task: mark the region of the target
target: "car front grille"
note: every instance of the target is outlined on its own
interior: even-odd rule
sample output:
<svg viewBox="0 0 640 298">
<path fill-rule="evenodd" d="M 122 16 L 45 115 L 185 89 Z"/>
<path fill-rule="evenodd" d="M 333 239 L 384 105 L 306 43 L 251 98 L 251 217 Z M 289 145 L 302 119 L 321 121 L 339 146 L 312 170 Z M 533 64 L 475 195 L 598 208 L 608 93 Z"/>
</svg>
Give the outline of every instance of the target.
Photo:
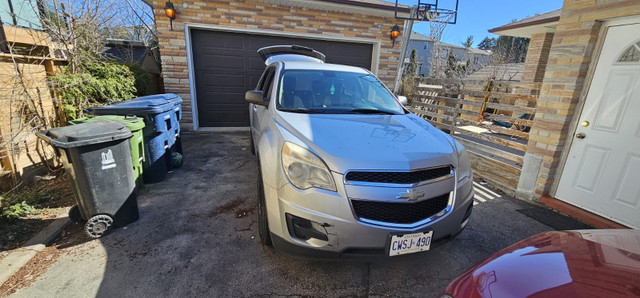
<svg viewBox="0 0 640 298">
<path fill-rule="evenodd" d="M 347 181 L 367 182 L 374 183 L 382 183 L 405 184 L 412 184 L 435 179 L 443 177 L 451 174 L 451 166 L 440 166 L 442 167 L 431 168 L 417 171 L 407 172 L 384 172 L 362 171 L 352 171 L 347 173 L 346 178 Z"/>
<path fill-rule="evenodd" d="M 406 202 L 398 203 L 355 200 L 351 200 L 356 216 L 361 219 L 365 219 L 388 223 L 403 224 L 408 224 L 417 222 L 428 218 L 438 213 L 447 207 L 449 199 L 449 193 L 440 196 L 417 202 Z"/>
</svg>

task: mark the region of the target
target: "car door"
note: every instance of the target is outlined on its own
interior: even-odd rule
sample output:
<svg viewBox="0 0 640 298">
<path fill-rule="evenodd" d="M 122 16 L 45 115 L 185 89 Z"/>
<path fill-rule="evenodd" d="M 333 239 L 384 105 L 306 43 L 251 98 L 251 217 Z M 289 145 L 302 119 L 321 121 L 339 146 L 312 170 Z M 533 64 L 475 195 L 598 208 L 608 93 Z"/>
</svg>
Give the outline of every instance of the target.
<svg viewBox="0 0 640 298">
<path fill-rule="evenodd" d="M 268 107 L 254 104 L 250 104 L 250 116 L 252 136 L 255 142 L 257 143 L 260 137 L 260 133 L 262 130 L 262 126 L 261 121 L 264 117 L 268 110 Z M 272 88 L 273 83 L 273 79 L 275 72 L 275 67 L 273 66 L 266 69 L 261 78 L 257 87 L 257 90 L 262 90 L 266 100 L 270 100 L 270 95 Z"/>
</svg>

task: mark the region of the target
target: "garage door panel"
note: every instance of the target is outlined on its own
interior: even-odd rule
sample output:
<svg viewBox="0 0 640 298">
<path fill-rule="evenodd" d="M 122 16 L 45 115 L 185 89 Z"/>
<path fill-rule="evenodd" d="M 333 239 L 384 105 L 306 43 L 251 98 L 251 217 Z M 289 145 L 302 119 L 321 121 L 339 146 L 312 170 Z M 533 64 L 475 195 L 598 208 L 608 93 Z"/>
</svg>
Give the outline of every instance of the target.
<svg viewBox="0 0 640 298">
<path fill-rule="evenodd" d="M 244 40 L 243 36 L 231 33 L 217 32 L 218 34 L 214 35 L 206 34 L 198 34 L 197 38 L 196 37 L 197 34 L 194 34 L 194 41 L 200 41 L 200 46 L 204 49 L 221 49 L 227 51 L 232 49 L 239 50 L 244 50 Z"/>
<path fill-rule="evenodd" d="M 240 88 L 244 88 L 246 85 L 245 78 L 247 77 L 243 74 L 233 74 L 217 73 L 215 74 L 203 74 L 202 78 L 206 87 L 204 90 L 223 88 L 231 88 L 235 89 Z"/>
<path fill-rule="evenodd" d="M 260 57 L 251 57 L 246 59 L 247 61 L 247 68 L 250 69 L 260 69 L 264 70 L 265 66 L 266 66 L 264 61 Z M 262 71 L 259 72 L 262 73 Z M 257 52 L 256 55 L 257 56 Z"/>
<path fill-rule="evenodd" d="M 256 88 L 261 77 L 261 74 L 257 74 L 259 75 L 250 75 L 249 78 L 249 83 L 250 89 L 247 90 L 252 90 Z M 243 97 L 244 99 L 244 95 L 243 93 Z"/>
<path fill-rule="evenodd" d="M 244 100 L 244 94 L 236 92 L 232 93 L 218 92 L 208 92 L 204 94 L 208 98 L 215 98 L 215 102 L 207 102 L 204 107 L 214 108 L 217 105 L 235 105 L 239 107 L 248 106 L 248 105 Z"/>
<path fill-rule="evenodd" d="M 370 69 L 371 64 L 372 44 L 351 43 L 286 37 L 199 30 L 192 30 L 192 44 L 199 125 L 205 127 L 224 127 L 249 126 L 248 104 L 244 100 L 244 93 L 255 88 L 265 68 L 264 62 L 256 52 L 259 48 L 267 46 L 293 44 L 311 47 L 326 54 L 328 63 L 352 65 Z"/>
<path fill-rule="evenodd" d="M 206 54 L 208 55 L 203 55 L 202 59 L 203 63 L 202 66 L 207 67 L 224 68 L 233 69 L 244 68 L 245 58 L 241 56 L 240 57 L 231 55 L 226 55 Z"/>
<path fill-rule="evenodd" d="M 233 126 L 238 127 L 245 126 L 244 122 L 249 121 L 248 111 L 214 111 L 211 113 L 213 118 L 219 119 L 218 121 L 210 122 L 205 122 L 207 123 L 212 127 Z"/>
</svg>

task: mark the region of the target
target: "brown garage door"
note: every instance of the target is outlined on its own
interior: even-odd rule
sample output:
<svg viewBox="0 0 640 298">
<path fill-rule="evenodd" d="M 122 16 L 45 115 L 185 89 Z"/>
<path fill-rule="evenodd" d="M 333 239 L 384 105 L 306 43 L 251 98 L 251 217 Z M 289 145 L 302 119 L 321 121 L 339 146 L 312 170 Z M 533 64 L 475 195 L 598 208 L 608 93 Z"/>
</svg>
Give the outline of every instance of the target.
<svg viewBox="0 0 640 298">
<path fill-rule="evenodd" d="M 248 90 L 254 89 L 265 67 L 264 63 L 257 53 L 257 49 L 266 46 L 282 44 L 295 44 L 311 47 L 325 54 L 327 58 L 327 63 L 333 63 L 357 66 L 371 69 L 372 45 L 367 44 L 327 41 L 297 38 L 280 37 L 200 30 L 192 30 L 192 44 L 199 123 L 201 127 L 240 127 L 249 126 L 248 106 L 244 100 L 244 93 Z"/>
</svg>

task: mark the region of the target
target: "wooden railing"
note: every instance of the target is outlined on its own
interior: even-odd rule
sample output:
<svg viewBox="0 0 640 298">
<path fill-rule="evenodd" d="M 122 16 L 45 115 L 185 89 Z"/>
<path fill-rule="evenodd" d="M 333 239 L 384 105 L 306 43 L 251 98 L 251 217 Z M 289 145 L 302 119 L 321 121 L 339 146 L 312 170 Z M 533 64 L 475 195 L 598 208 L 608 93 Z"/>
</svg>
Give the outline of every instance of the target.
<svg viewBox="0 0 640 298">
<path fill-rule="evenodd" d="M 427 120 L 436 127 L 452 135 L 468 149 L 475 174 L 497 186 L 508 194 L 515 194 L 529 137 L 529 129 L 533 126 L 537 96 L 539 88 L 535 85 L 496 81 L 467 81 L 455 79 L 422 79 L 417 79 L 416 89 L 410 103 L 411 111 Z"/>
</svg>

